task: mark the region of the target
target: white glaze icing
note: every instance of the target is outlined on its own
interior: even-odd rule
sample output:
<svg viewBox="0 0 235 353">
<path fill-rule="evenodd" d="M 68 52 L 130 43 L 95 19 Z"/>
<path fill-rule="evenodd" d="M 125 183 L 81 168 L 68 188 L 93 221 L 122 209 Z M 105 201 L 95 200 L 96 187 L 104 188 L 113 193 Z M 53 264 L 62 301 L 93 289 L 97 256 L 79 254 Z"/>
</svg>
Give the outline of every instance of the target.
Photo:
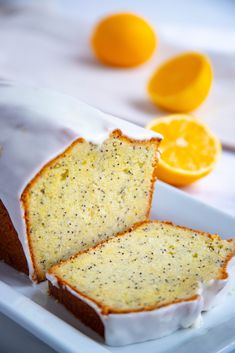
<svg viewBox="0 0 235 353">
<path fill-rule="evenodd" d="M 224 288 L 227 282 L 227 279 L 223 280 L 212 280 L 208 283 L 201 285 L 200 290 L 199 288 L 199 293 L 203 298 L 204 303 L 203 306 L 203 311 L 207 311 L 211 309 L 216 303 L 217 294 Z"/>
<path fill-rule="evenodd" d="M 31 279 L 34 272 L 28 246 L 23 210 L 20 200 L 22 192 L 26 186 L 39 170 L 49 161 L 60 153 L 76 139 L 81 137 L 95 144 L 101 144 L 113 130 L 119 128 L 123 134 L 138 140 L 148 139 L 154 137 L 161 138 L 160 135 L 104 113 L 74 98 L 46 90 L 8 85 L 4 83 L 0 88 L 0 198 L 7 209 L 22 244 L 27 261 Z"/>
<path fill-rule="evenodd" d="M 212 280 L 205 285 L 200 284 L 198 291 L 199 296 L 198 299 L 174 304 L 155 310 L 124 314 L 113 314 L 103 315 L 100 308 L 97 304 L 78 293 L 68 285 L 64 287 L 73 295 L 86 303 L 94 309 L 103 323 L 104 327 L 106 344 L 113 346 L 120 346 L 147 341 L 148 340 L 160 338 L 170 334 L 181 328 L 198 327 L 199 323 L 202 324 L 201 312 L 209 310 L 216 300 L 217 295 L 225 286 L 228 280 Z M 60 287 L 56 277 L 52 274 L 47 274 L 46 276 L 48 281 L 58 288 Z"/>
</svg>

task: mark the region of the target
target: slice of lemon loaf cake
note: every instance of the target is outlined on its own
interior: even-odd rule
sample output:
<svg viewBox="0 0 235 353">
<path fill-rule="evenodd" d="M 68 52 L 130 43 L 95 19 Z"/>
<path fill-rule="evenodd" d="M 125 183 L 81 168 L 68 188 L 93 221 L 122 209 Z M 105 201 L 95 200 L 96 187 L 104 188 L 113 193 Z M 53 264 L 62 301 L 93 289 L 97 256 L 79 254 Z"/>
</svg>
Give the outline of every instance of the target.
<svg viewBox="0 0 235 353">
<path fill-rule="evenodd" d="M 1 92 L 0 103 L 0 144 L 1 148 L 0 165 L 0 198 L 1 202 L 0 213 L 1 228 L 0 233 L 0 258 L 22 271 L 28 273 L 35 282 L 45 279 L 45 273 L 53 264 L 131 227 L 134 223 L 148 218 L 156 172 L 160 136 L 98 111 L 71 98 L 50 93 L 45 94 L 37 90 L 23 89 L 7 87 Z"/>
<path fill-rule="evenodd" d="M 79 254 L 68 260 L 52 267 L 47 274 L 50 294 L 54 296 L 77 316 L 82 321 L 103 336 L 108 345 L 124 345 L 156 338 L 169 334 L 178 329 L 193 325 L 200 316 L 201 312 L 208 309 L 218 293 L 225 285 L 228 279 L 227 266 L 230 259 L 235 255 L 235 242 L 231 240 L 222 240 L 219 236 L 179 227 L 167 222 L 147 221 L 138 224 L 131 230 Z"/>
</svg>

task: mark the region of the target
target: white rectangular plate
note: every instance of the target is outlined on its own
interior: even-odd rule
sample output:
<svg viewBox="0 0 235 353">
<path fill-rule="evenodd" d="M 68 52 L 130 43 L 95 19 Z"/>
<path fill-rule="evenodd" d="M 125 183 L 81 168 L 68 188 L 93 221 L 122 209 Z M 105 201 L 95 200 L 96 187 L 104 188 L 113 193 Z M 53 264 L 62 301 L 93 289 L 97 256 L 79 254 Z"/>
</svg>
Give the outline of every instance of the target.
<svg viewBox="0 0 235 353">
<path fill-rule="evenodd" d="M 235 272 L 232 280 L 225 290 L 224 299 L 221 304 L 207 313 L 203 314 L 203 326 L 196 328 L 184 329 L 164 338 L 139 344 L 122 347 L 110 347 L 104 344 L 101 338 L 83 325 L 61 305 L 48 296 L 46 282 L 39 285 L 32 285 L 26 276 L 21 274 L 4 264 L 0 262 L 0 311 L 12 319 L 59 352 L 68 353 L 106 353 L 110 352 L 121 353 L 179 353 L 198 352 L 203 353 L 228 352 L 235 348 Z M 218 233 L 224 238 L 231 238 L 235 233 L 235 218 L 196 200 L 182 192 L 161 182 L 157 182 L 153 200 L 152 218 L 172 221 L 178 224 L 214 233 Z"/>
</svg>

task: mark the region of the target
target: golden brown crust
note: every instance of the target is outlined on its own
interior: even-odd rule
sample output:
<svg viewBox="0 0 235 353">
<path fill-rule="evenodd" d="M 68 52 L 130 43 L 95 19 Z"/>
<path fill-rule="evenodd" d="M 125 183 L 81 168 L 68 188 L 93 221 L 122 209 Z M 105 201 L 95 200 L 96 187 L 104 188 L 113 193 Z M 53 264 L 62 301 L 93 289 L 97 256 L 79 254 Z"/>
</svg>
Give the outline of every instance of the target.
<svg viewBox="0 0 235 353">
<path fill-rule="evenodd" d="M 61 262 L 53 266 L 49 269 L 48 273 L 53 275 L 56 279 L 60 287 L 68 286 L 80 296 L 85 298 L 89 300 L 95 304 L 100 308 L 102 314 L 106 315 L 109 314 L 120 314 L 136 312 L 149 311 L 162 308 L 163 307 L 182 302 L 189 301 L 197 300 L 200 295 L 194 295 L 191 297 L 161 304 L 162 303 L 137 309 L 128 310 L 130 309 L 120 310 L 114 309 L 106 306 L 81 292 L 77 289 L 65 281 L 60 279 L 55 275 L 54 270 L 62 264 L 67 262 L 85 253 L 92 252 L 96 249 L 101 247 L 109 242 L 115 241 L 115 238 L 118 237 L 124 236 L 144 224 L 153 223 L 162 223 L 171 225 L 180 229 L 189 230 L 198 233 L 211 239 L 222 239 L 217 235 L 213 235 L 207 232 L 199 231 L 189 228 L 175 225 L 171 222 L 167 221 L 146 220 L 141 222 L 136 223 L 132 228 L 126 231 L 117 234 L 116 236 L 109 239 L 105 240 L 98 244 L 88 249 L 82 251 L 73 256 L 68 259 Z M 231 254 L 224 260 L 224 265 L 221 269 L 220 275 L 216 280 L 224 280 L 228 278 L 227 267 L 230 261 L 235 255 L 235 242 L 231 239 L 228 240 L 228 242 L 232 242 L 233 246 L 233 250 Z"/>
<path fill-rule="evenodd" d="M 49 288 L 49 294 L 53 296 L 68 309 L 79 319 L 87 326 L 91 327 L 95 331 L 104 338 L 104 326 L 98 315 L 94 309 L 86 303 L 73 295 L 65 288 L 58 288 L 54 286 L 49 282 L 48 284 Z"/>
<path fill-rule="evenodd" d="M 27 274 L 29 273 L 28 268 L 27 261 L 23 250 L 22 245 L 19 239 L 10 217 L 2 201 L 0 199 L 0 256 L 0 260 L 4 260 L 5 262 L 13 267 L 19 271 Z"/>
<path fill-rule="evenodd" d="M 78 138 L 73 142 L 60 154 L 53 159 L 46 163 L 43 167 L 34 177 L 28 184 L 25 188 L 21 196 L 21 201 L 23 206 L 25 218 L 28 243 L 33 265 L 35 272 L 32 276 L 32 279 L 36 282 L 44 281 L 45 277 L 40 272 L 35 259 L 32 243 L 32 240 L 30 234 L 30 223 L 28 214 L 29 206 L 28 207 L 29 201 L 29 194 L 30 190 L 34 185 L 40 177 L 42 177 L 45 172 L 49 168 L 60 159 L 65 157 L 76 145 L 85 141 L 83 138 Z M 156 180 L 157 153 L 159 143 L 160 143 L 161 139 L 157 138 L 152 138 L 148 140 L 135 140 L 128 137 L 122 134 L 121 130 L 117 129 L 110 133 L 110 137 L 113 136 L 121 139 L 130 143 L 134 143 L 145 144 L 149 145 L 150 143 L 154 143 L 156 147 L 156 156 L 153 162 L 154 168 L 153 174 L 150 183 L 150 193 L 149 198 L 148 209 L 146 213 L 146 218 L 148 218 L 150 212 L 155 180 Z"/>
</svg>

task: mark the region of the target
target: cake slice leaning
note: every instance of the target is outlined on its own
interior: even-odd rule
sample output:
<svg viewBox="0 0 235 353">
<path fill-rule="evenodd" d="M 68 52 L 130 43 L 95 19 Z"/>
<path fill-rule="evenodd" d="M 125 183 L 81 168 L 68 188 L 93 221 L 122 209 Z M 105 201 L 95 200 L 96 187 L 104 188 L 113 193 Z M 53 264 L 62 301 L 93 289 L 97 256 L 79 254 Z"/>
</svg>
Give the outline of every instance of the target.
<svg viewBox="0 0 235 353">
<path fill-rule="evenodd" d="M 177 226 L 167 222 L 153 221 L 147 221 L 136 225 L 131 230 L 77 255 L 66 261 L 52 267 L 48 272 L 47 276 L 50 294 L 56 298 L 70 310 L 85 324 L 89 326 L 103 336 L 107 344 L 116 346 L 134 343 L 161 337 L 169 334 L 180 328 L 189 327 L 195 323 L 200 316 L 202 311 L 208 310 L 213 303 L 217 295 L 225 285 L 229 277 L 227 270 L 228 263 L 235 254 L 235 242 L 231 240 L 222 240 L 219 236 L 201 232 Z"/>
</svg>

